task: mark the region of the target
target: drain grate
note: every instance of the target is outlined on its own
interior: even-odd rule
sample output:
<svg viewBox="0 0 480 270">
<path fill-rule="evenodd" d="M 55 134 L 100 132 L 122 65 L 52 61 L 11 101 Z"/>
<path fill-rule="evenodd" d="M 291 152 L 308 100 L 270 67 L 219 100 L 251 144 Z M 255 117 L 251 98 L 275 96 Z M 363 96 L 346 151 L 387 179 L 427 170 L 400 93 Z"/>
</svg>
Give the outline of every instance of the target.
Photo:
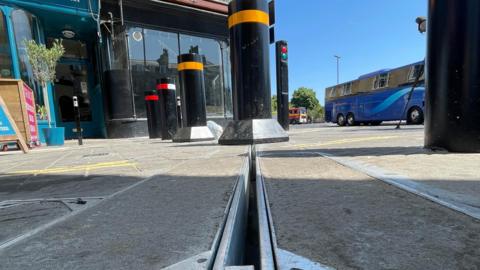
<svg viewBox="0 0 480 270">
<path fill-rule="evenodd" d="M 82 158 L 86 158 L 97 157 L 107 156 L 111 154 L 109 153 L 95 153 L 97 154 L 93 154 L 83 155 Z"/>
</svg>

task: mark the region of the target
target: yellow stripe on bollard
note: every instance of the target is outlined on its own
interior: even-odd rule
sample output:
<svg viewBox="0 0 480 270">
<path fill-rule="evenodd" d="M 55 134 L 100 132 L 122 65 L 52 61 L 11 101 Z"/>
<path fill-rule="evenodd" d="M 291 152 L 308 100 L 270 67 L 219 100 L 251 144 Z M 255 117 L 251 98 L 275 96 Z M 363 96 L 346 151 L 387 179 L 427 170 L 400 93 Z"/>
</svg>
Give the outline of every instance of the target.
<svg viewBox="0 0 480 270">
<path fill-rule="evenodd" d="M 198 62 L 183 62 L 178 64 L 178 71 L 187 70 L 203 70 L 204 68 L 203 64 Z"/>
<path fill-rule="evenodd" d="M 259 10 L 244 10 L 233 14 L 228 18 L 228 24 L 229 28 L 231 28 L 239 24 L 246 23 L 260 23 L 268 26 L 270 25 L 269 16 L 267 13 Z"/>
</svg>

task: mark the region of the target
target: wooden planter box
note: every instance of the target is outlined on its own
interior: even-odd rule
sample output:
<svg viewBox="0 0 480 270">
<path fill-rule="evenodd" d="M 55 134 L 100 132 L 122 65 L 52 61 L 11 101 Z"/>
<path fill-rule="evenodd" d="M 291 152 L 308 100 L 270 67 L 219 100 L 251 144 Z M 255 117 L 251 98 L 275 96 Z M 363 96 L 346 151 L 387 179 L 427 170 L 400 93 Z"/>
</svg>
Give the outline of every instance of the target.
<svg viewBox="0 0 480 270">
<path fill-rule="evenodd" d="M 3 99 L 13 119 L 19 130 L 20 134 L 25 140 L 28 146 L 32 147 L 40 145 L 38 129 L 34 96 L 33 92 L 22 80 L 6 79 L 0 79 L 0 95 Z"/>
</svg>

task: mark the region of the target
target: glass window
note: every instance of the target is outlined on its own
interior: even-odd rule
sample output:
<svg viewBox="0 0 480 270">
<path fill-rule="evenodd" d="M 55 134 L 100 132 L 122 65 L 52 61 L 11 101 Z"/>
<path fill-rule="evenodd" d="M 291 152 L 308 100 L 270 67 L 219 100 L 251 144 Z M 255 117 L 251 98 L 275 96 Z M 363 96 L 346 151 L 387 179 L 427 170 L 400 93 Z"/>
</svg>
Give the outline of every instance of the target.
<svg viewBox="0 0 480 270">
<path fill-rule="evenodd" d="M 225 116 L 228 118 L 233 118 L 233 104 L 231 76 L 230 52 L 230 47 L 229 47 L 227 42 L 221 42 L 223 50 L 223 59 L 224 79 L 225 111 Z"/>
<path fill-rule="evenodd" d="M 388 87 L 389 77 L 389 73 L 384 73 L 380 75 L 379 75 L 375 78 L 374 85 L 374 89 L 378 89 Z"/>
<path fill-rule="evenodd" d="M 14 10 L 12 13 L 12 18 L 14 29 L 15 38 L 18 54 L 21 75 L 21 79 L 26 83 L 34 90 L 35 86 L 32 69 L 28 61 L 28 57 L 26 51 L 25 40 L 34 40 L 34 36 L 35 30 L 32 26 L 34 25 L 33 17 L 29 14 L 22 10 Z"/>
<path fill-rule="evenodd" d="M 146 88 L 151 89 L 155 89 L 155 85 L 158 79 L 169 77 L 177 83 L 177 89 L 179 89 L 178 81 L 177 60 L 179 53 L 178 34 L 176 33 L 166 32 L 154 30 L 144 29 L 145 57 L 145 72 L 148 77 Z"/>
<path fill-rule="evenodd" d="M 215 116 L 219 116 L 223 117 L 225 115 L 224 104 L 224 92 L 222 50 L 220 42 L 213 39 L 180 34 L 180 53 L 196 53 L 203 56 L 205 80 L 207 113 L 210 117 Z"/>
<path fill-rule="evenodd" d="M 144 38 L 143 29 L 136 27 L 132 27 L 128 29 L 128 42 L 129 56 L 130 66 L 132 78 L 132 88 L 133 88 L 136 116 L 140 118 L 146 118 L 146 111 L 144 99 L 144 93 L 147 89 L 147 82 L 149 79 L 146 72 L 145 65 L 145 61 Z"/>
<path fill-rule="evenodd" d="M 7 31 L 5 18 L 1 10 L 0 11 L 0 78 L 12 78 L 12 64 L 11 53 Z"/>
<path fill-rule="evenodd" d="M 342 94 L 344 96 L 353 94 L 352 93 L 352 83 L 347 83 L 343 85 Z"/>
<path fill-rule="evenodd" d="M 64 46 L 65 52 L 62 57 L 64 58 L 83 59 L 87 59 L 88 57 L 88 51 L 87 46 L 85 43 L 78 40 L 74 40 L 62 39 L 62 45 Z M 52 47 L 53 43 L 56 40 L 53 38 L 48 38 L 47 42 L 47 46 L 48 48 Z"/>
<path fill-rule="evenodd" d="M 417 78 L 417 77 L 421 76 L 419 77 L 421 78 L 423 74 L 423 70 L 424 66 L 423 64 L 419 64 L 412 67 L 411 68 L 409 76 L 409 82 L 415 81 Z"/>
<path fill-rule="evenodd" d="M 77 96 L 79 104 L 80 116 L 81 121 L 92 121 L 91 103 L 88 91 L 88 72 L 86 64 L 71 64 L 59 63 L 56 70 L 57 74 L 55 82 L 55 97 L 59 106 L 59 111 L 62 122 L 71 122 L 75 121 L 75 118 L 73 104 L 73 96 Z"/>
</svg>

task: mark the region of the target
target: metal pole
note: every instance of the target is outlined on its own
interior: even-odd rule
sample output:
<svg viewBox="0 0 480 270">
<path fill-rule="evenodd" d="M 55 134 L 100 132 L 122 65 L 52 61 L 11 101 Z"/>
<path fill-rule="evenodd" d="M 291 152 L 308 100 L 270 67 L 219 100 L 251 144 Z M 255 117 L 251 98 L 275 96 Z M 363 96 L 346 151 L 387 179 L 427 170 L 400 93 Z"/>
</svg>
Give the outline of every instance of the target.
<svg viewBox="0 0 480 270">
<path fill-rule="evenodd" d="M 337 55 L 334 55 L 335 59 L 336 57 L 337 63 L 337 85 L 340 83 L 339 80 L 340 82 L 339 77 L 339 65 L 340 59 L 341 57 Z"/>
</svg>

